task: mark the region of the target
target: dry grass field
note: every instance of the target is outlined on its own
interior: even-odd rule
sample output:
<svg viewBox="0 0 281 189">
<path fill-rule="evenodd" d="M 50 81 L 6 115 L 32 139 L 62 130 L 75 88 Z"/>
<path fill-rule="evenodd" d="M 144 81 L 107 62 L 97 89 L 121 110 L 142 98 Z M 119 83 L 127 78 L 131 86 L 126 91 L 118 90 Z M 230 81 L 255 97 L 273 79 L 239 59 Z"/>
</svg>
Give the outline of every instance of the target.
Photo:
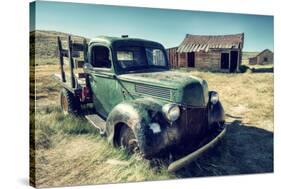
<svg viewBox="0 0 281 189">
<path fill-rule="evenodd" d="M 171 174 L 167 172 L 167 162 L 159 160 L 147 161 L 135 155 L 130 156 L 120 149 L 116 149 L 107 143 L 106 138 L 100 137 L 97 131 L 83 118 L 63 115 L 59 107 L 59 97 L 60 87 L 52 80 L 51 75 L 59 72 L 59 68 L 56 64 L 58 60 L 54 55 L 55 49 L 55 37 L 59 35 L 65 38 L 66 34 L 56 32 L 36 31 L 35 62 L 31 61 L 31 67 L 35 73 L 35 77 L 30 78 L 35 81 L 35 96 L 30 97 L 35 100 L 36 112 L 30 126 L 35 126 L 31 133 L 35 138 L 35 151 L 31 151 L 35 159 L 35 166 L 31 169 L 35 174 L 37 187 L 78 185 L 108 183 L 172 179 L 194 177 L 262 173 L 268 173 L 273 172 L 273 137 L 274 133 L 273 120 L 274 116 L 273 111 L 273 73 L 253 73 L 249 72 L 236 74 L 218 73 L 193 71 L 189 74 L 206 79 L 209 85 L 209 89 L 218 91 L 225 110 L 228 129 L 225 137 L 220 145 L 177 173 Z"/>
<path fill-rule="evenodd" d="M 142 159 L 136 155 L 130 156 L 120 149 L 115 149 L 107 143 L 106 139 L 99 136 L 94 128 L 85 119 L 69 116 L 64 116 L 61 112 L 59 108 L 58 96 L 60 88 L 50 77 L 53 73 L 59 72 L 58 66 L 54 65 L 41 65 L 36 67 L 36 105 L 37 111 L 35 116 L 36 176 L 38 186 L 52 186 L 109 183 L 182 178 L 204 176 L 212 176 L 242 174 L 273 172 L 273 73 L 252 73 L 234 74 L 214 73 L 194 71 L 190 74 L 206 79 L 209 84 L 209 88 L 218 91 L 220 95 L 220 99 L 225 107 L 228 129 L 226 136 L 221 145 L 185 168 L 175 174 L 171 174 L 166 171 L 167 165 L 158 161 L 157 166 L 152 163 Z"/>
</svg>

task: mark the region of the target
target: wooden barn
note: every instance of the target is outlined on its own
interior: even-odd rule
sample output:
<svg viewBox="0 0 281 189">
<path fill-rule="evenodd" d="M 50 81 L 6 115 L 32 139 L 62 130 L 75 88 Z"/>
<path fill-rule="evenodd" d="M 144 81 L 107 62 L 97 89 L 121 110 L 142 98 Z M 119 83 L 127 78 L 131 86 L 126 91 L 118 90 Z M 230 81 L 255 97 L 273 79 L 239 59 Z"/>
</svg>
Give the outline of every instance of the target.
<svg viewBox="0 0 281 189">
<path fill-rule="evenodd" d="M 249 58 L 249 64 L 252 65 L 256 65 L 256 64 L 260 65 L 273 64 L 273 52 L 268 49 L 266 49 L 264 50 L 254 57 Z"/>
<path fill-rule="evenodd" d="M 167 49 L 168 57 L 172 68 L 185 67 L 192 69 L 204 69 L 212 71 L 233 72 L 238 71 L 241 64 L 241 59 L 242 51 L 244 40 L 244 33 L 229 35 L 193 35 L 187 34 L 181 44 L 177 47 Z"/>
</svg>

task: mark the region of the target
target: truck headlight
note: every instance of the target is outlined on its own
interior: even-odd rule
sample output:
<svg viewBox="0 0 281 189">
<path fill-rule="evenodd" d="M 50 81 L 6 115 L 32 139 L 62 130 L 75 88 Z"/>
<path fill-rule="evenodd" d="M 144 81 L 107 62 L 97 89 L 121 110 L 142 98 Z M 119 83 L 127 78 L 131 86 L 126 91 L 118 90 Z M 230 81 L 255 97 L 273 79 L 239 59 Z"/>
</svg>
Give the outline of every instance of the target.
<svg viewBox="0 0 281 189">
<path fill-rule="evenodd" d="M 210 95 L 210 100 L 212 104 L 216 104 L 219 100 L 219 96 L 217 92 L 212 91 Z"/>
<path fill-rule="evenodd" d="M 172 122 L 176 121 L 179 118 L 180 114 L 180 109 L 178 105 L 176 104 L 167 104 L 163 106 L 162 109 L 163 112 L 167 119 Z"/>
</svg>

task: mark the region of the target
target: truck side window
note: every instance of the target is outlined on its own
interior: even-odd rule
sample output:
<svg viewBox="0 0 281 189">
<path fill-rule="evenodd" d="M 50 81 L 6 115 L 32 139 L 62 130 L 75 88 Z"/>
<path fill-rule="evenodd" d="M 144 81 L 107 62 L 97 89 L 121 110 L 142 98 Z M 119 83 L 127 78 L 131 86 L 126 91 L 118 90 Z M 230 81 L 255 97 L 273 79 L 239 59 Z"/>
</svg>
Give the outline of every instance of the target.
<svg viewBox="0 0 281 189">
<path fill-rule="evenodd" d="M 109 49 L 107 47 L 101 46 L 94 46 L 92 50 L 92 63 L 93 67 L 102 68 L 111 68 L 111 62 L 110 58 Z"/>
</svg>

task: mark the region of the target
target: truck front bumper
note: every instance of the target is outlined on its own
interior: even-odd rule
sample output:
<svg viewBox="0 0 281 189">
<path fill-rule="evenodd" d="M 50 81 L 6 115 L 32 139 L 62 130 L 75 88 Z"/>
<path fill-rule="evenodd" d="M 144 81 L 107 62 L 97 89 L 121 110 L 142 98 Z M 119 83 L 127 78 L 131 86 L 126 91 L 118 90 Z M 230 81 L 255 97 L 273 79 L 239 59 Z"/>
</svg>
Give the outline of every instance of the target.
<svg viewBox="0 0 281 189">
<path fill-rule="evenodd" d="M 209 142 L 195 151 L 191 153 L 186 156 L 179 159 L 171 163 L 168 167 L 168 171 L 170 172 L 174 172 L 186 166 L 195 160 L 199 157 L 201 156 L 210 149 L 216 146 L 218 143 L 224 136 L 226 132 L 226 125 L 221 132 L 213 139 Z"/>
</svg>

